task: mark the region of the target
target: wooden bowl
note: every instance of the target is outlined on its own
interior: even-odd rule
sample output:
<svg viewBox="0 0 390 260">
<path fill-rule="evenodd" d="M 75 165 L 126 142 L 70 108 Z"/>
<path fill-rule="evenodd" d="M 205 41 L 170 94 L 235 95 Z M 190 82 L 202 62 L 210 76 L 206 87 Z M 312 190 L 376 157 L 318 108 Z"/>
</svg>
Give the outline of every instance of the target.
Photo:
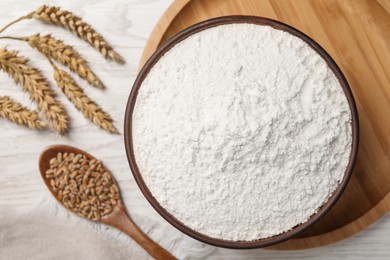
<svg viewBox="0 0 390 260">
<path fill-rule="evenodd" d="M 349 85 L 341 71 L 329 54 L 318 44 L 312 39 L 303 33 L 292 27 L 281 22 L 265 18 L 253 16 L 225 16 L 204 21 L 194 25 L 178 33 L 163 44 L 150 58 L 142 68 L 133 86 L 128 102 L 125 115 L 125 144 L 128 160 L 135 179 L 139 187 L 146 198 L 158 213 L 170 223 L 181 231 L 194 238 L 203 242 L 216 246 L 228 248 L 241 249 L 259 248 L 283 242 L 296 236 L 306 230 L 318 221 L 329 211 L 339 198 L 345 189 L 351 176 L 358 152 L 359 133 L 358 116 L 354 99 Z M 206 29 L 220 25 L 229 24 L 234 23 L 248 23 L 262 25 L 267 25 L 279 30 L 285 31 L 303 40 L 317 52 L 326 62 L 337 78 L 347 98 L 351 110 L 352 118 L 351 124 L 352 128 L 352 148 L 349 162 L 343 178 L 337 189 L 323 206 L 307 221 L 284 233 L 268 238 L 251 241 L 235 241 L 219 239 L 210 237 L 193 230 L 182 223 L 163 208 L 155 198 L 146 185 L 138 168 L 135 160 L 132 137 L 132 115 L 136 101 L 138 91 L 150 70 L 159 59 L 177 43 L 196 33 Z"/>
</svg>

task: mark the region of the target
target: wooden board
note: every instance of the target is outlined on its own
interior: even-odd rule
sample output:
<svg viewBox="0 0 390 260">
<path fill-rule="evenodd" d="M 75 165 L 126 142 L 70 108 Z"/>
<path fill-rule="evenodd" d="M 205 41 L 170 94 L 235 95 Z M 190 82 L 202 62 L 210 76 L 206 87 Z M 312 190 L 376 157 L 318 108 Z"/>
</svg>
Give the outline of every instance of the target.
<svg viewBox="0 0 390 260">
<path fill-rule="evenodd" d="M 360 123 L 360 143 L 358 159 L 353 175 L 345 192 L 331 211 L 313 227 L 297 238 L 272 247 L 279 250 L 312 248 L 336 242 L 356 234 L 377 220 L 390 209 L 390 0 L 322 0 L 318 1 L 306 0 L 176 0 L 165 13 L 156 26 L 146 45 L 140 64 L 142 66 L 159 45 L 179 31 L 195 23 L 214 17 L 229 15 L 256 15 L 278 20 L 299 29 L 319 43 L 334 59 L 345 75 L 352 89 L 358 108 Z"/>
</svg>

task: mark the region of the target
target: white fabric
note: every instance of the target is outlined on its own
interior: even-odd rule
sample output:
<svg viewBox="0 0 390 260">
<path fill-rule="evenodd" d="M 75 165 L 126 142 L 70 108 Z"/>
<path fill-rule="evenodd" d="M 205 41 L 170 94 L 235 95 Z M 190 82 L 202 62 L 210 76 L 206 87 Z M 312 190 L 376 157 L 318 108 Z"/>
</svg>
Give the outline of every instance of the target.
<svg viewBox="0 0 390 260">
<path fill-rule="evenodd" d="M 105 225 L 85 220 L 68 212 L 56 202 L 49 192 L 44 191 L 40 204 L 22 213 L 11 210 L 1 210 L 0 215 L 0 259 L 31 259 L 35 260 L 48 259 L 64 260 L 73 259 L 108 259 L 113 260 L 118 259 L 152 259 L 140 246 L 120 231 Z M 145 233 L 180 259 L 200 259 L 211 253 L 212 247 L 201 243 L 172 228 L 164 227 L 145 216 L 133 215 L 135 221 Z"/>
</svg>

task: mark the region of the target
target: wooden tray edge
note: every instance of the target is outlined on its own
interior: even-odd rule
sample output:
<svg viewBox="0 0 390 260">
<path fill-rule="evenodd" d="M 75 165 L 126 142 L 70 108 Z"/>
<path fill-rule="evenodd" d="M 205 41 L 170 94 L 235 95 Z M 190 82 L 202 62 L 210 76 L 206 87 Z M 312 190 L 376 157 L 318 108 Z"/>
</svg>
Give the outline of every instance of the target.
<svg viewBox="0 0 390 260">
<path fill-rule="evenodd" d="M 162 37 L 165 33 L 169 26 L 175 18 L 180 12 L 191 0 L 174 0 L 172 4 L 168 8 L 160 18 L 157 23 L 150 35 L 144 48 L 140 61 L 138 68 L 138 71 L 140 71 L 142 67 L 150 57 L 157 49 L 161 41 Z"/>
<path fill-rule="evenodd" d="M 316 236 L 301 238 L 297 238 L 289 240 L 283 243 L 268 247 L 264 248 L 271 250 L 297 250 L 313 248 L 335 243 L 355 235 L 363 230 L 375 222 L 379 219 L 390 210 L 390 193 L 388 193 L 381 201 L 359 218 L 340 228 L 327 233 Z"/>
</svg>

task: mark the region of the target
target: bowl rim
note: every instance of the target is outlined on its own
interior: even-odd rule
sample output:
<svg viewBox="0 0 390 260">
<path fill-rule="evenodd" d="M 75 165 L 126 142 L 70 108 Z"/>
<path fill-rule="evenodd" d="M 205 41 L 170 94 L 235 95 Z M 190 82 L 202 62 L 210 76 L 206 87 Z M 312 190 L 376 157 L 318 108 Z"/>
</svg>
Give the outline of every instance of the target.
<svg viewBox="0 0 390 260">
<path fill-rule="evenodd" d="M 263 17 L 253 16 L 234 15 L 214 18 L 197 23 L 179 32 L 161 45 L 147 61 L 140 71 L 133 85 L 128 101 L 125 113 L 124 132 L 126 152 L 129 164 L 136 182 L 142 193 L 154 209 L 167 221 L 172 225 L 184 233 L 198 240 L 215 246 L 233 249 L 249 249 L 269 246 L 286 241 L 300 234 L 318 222 L 334 205 L 344 191 L 352 174 L 357 157 L 359 142 L 359 125 L 357 109 L 349 84 L 338 66 L 328 53 L 317 43 L 304 33 L 288 25 L 278 21 Z M 287 32 L 303 40 L 324 59 L 337 78 L 347 98 L 351 112 L 352 141 L 350 159 L 342 180 L 337 188 L 329 198 L 325 204 L 305 222 L 296 226 L 290 230 L 278 235 L 263 239 L 251 241 L 239 241 L 225 240 L 211 237 L 196 231 L 187 226 L 178 220 L 159 204 L 150 191 L 144 181 L 136 163 L 133 147 L 132 132 L 132 117 L 138 93 L 143 81 L 151 69 L 160 58 L 176 44 L 190 36 L 200 31 L 221 25 L 245 23 L 270 26 L 276 29 Z"/>
</svg>

